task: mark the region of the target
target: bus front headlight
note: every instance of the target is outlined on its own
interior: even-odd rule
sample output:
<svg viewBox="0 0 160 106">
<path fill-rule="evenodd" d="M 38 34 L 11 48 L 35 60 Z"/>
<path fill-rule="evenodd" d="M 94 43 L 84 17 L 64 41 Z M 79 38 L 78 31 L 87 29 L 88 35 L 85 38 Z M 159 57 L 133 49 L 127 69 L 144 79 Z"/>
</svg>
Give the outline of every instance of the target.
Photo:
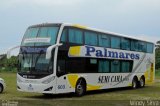
<svg viewBox="0 0 160 106">
<path fill-rule="evenodd" d="M 53 76 L 41 82 L 44 84 L 47 84 L 54 80 L 55 78 L 55 76 Z"/>
<path fill-rule="evenodd" d="M 17 81 L 20 83 L 23 82 L 20 78 L 17 77 Z"/>
</svg>

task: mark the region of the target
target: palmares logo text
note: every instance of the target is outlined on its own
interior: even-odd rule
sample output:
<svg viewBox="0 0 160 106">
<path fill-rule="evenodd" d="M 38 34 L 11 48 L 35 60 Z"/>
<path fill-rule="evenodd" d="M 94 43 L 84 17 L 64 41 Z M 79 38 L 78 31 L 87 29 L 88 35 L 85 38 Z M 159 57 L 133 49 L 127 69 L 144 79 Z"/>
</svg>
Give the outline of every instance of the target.
<svg viewBox="0 0 160 106">
<path fill-rule="evenodd" d="M 140 55 L 138 54 L 132 53 L 128 53 L 120 51 L 120 52 L 116 50 L 117 51 L 113 50 L 115 51 L 109 50 L 106 48 L 101 49 L 101 48 L 90 46 L 85 46 L 86 51 L 85 56 L 90 57 L 96 57 L 105 58 L 109 58 L 124 59 L 130 59 L 135 60 L 133 59 L 138 60 L 140 59 Z"/>
</svg>

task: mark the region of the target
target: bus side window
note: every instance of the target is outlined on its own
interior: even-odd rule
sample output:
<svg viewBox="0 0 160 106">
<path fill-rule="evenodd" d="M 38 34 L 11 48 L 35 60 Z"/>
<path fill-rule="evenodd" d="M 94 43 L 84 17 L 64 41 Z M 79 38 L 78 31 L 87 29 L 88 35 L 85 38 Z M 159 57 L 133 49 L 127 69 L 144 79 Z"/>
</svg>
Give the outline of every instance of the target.
<svg viewBox="0 0 160 106">
<path fill-rule="evenodd" d="M 147 51 L 146 49 L 147 53 L 153 53 L 153 44 L 151 43 L 147 43 Z"/>
<path fill-rule="evenodd" d="M 110 47 L 110 36 L 103 34 L 99 34 L 98 38 L 99 36 L 99 46 L 106 47 Z"/>
<path fill-rule="evenodd" d="M 69 33 L 68 39 L 70 43 L 81 44 L 83 44 L 83 32 L 81 30 L 77 29 L 71 29 L 73 28 L 69 29 L 68 33 Z"/>
<path fill-rule="evenodd" d="M 122 38 L 121 41 L 121 49 L 124 50 L 130 50 L 131 49 L 130 46 L 131 48 L 131 43 L 129 39 L 125 38 Z"/>
<path fill-rule="evenodd" d="M 110 71 L 110 62 L 107 60 L 99 60 L 98 68 L 98 72 L 101 73 L 109 73 Z"/>
<path fill-rule="evenodd" d="M 98 71 L 98 60 L 96 59 L 91 59 L 87 58 L 86 60 L 85 71 L 87 73 L 97 73 Z"/>
<path fill-rule="evenodd" d="M 68 30 L 65 28 L 62 33 L 61 40 L 59 41 L 63 42 L 67 42 L 67 36 Z"/>
<path fill-rule="evenodd" d="M 118 49 L 120 49 L 120 38 L 118 37 L 113 37 L 115 36 L 111 37 L 111 48 Z"/>
<path fill-rule="evenodd" d="M 98 44 L 98 38 L 97 33 L 86 31 L 84 34 L 85 40 L 85 44 L 88 45 L 97 46 Z"/>
<path fill-rule="evenodd" d="M 118 60 L 112 60 L 111 63 L 111 73 L 119 73 L 120 71 L 120 61 Z"/>
<path fill-rule="evenodd" d="M 132 40 L 131 43 L 131 50 L 136 51 L 138 51 L 138 41 L 136 40 Z"/>
<path fill-rule="evenodd" d="M 145 42 L 139 41 L 138 47 L 138 51 L 141 52 L 146 52 L 146 48 L 147 46 Z"/>
</svg>

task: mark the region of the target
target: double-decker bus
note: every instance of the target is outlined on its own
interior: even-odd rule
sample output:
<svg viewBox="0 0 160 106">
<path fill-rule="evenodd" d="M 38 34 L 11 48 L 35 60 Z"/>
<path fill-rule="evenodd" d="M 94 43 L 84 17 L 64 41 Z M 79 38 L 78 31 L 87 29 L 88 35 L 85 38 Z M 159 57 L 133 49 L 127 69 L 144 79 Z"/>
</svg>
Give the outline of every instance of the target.
<svg viewBox="0 0 160 106">
<path fill-rule="evenodd" d="M 130 86 L 134 88 L 143 87 L 147 84 L 151 84 L 154 82 L 155 74 L 155 58 L 154 43 L 144 40 L 142 40 L 124 35 L 100 30 L 79 25 L 75 24 L 57 23 L 45 23 L 47 24 L 42 24 L 30 26 L 26 31 L 22 40 L 20 48 L 19 57 L 19 63 L 17 77 L 17 88 L 19 91 L 30 92 L 36 92 L 46 94 L 54 94 L 74 92 L 79 96 L 84 95 L 86 91 L 95 90 L 105 89 Z"/>
</svg>

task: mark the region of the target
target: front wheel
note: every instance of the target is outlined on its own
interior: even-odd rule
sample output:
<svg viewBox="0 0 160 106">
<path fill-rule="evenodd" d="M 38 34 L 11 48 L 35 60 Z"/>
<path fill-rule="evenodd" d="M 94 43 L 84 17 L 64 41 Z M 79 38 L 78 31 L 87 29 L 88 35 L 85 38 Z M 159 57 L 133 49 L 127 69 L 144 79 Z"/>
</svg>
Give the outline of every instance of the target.
<svg viewBox="0 0 160 106">
<path fill-rule="evenodd" d="M 81 79 L 77 81 L 75 92 L 77 96 L 83 96 L 85 94 L 86 90 L 86 86 L 85 82 Z"/>
</svg>

